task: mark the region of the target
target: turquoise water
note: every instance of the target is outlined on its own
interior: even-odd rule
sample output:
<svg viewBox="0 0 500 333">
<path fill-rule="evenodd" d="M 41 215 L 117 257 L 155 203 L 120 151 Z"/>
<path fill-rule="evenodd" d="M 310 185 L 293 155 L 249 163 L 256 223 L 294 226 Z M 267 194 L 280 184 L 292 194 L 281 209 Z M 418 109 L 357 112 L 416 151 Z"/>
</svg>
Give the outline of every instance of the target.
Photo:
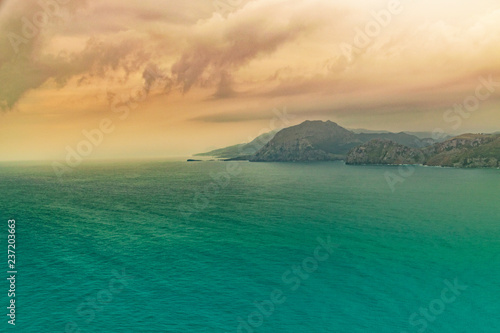
<svg viewBox="0 0 500 333">
<path fill-rule="evenodd" d="M 467 170 L 419 167 L 391 190 L 384 176 L 386 172 L 398 173 L 397 167 L 357 167 L 336 163 L 283 163 L 213 162 L 193 163 L 156 161 L 152 162 L 106 163 L 92 162 L 78 168 L 58 182 L 50 166 L 6 163 L 0 165 L 0 204 L 5 248 L 7 236 L 7 219 L 15 218 L 17 231 L 16 330 L 22 332 L 295 332 L 500 332 L 500 208 L 499 204 L 500 170 Z M 1 308 L 8 306 L 8 283 L 3 285 Z M 1 332 L 10 329 L 4 311 Z M 319 239 L 336 245 L 321 248 Z M 459 285 L 453 292 L 448 288 L 449 283 Z M 253 302 L 263 305 L 261 313 Z"/>
</svg>

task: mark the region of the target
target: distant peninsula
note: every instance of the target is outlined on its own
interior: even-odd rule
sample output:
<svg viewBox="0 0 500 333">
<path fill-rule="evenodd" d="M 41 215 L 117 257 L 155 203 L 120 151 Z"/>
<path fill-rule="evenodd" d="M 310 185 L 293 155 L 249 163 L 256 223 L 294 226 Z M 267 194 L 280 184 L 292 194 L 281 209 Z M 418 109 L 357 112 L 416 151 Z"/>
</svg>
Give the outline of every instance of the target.
<svg viewBox="0 0 500 333">
<path fill-rule="evenodd" d="M 363 133 L 346 129 L 331 121 L 306 121 L 300 124 L 283 129 L 278 132 L 273 132 L 262 135 L 249 143 L 232 146 L 196 155 L 197 156 L 212 156 L 222 158 L 229 161 L 234 160 L 247 160 L 253 162 L 302 162 L 343 160 L 349 165 L 382 165 L 419 164 L 433 166 L 475 168 L 500 168 L 500 134 L 466 134 L 455 137 L 445 137 L 441 140 L 419 136 L 403 132 L 395 133 L 384 131 Z"/>
</svg>

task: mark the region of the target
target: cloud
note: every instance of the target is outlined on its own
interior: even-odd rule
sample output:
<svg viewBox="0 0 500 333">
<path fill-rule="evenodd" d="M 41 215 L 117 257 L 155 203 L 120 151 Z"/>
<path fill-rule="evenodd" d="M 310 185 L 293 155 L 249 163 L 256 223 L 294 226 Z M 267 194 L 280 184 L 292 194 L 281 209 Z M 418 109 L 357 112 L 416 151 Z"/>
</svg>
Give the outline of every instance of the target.
<svg viewBox="0 0 500 333">
<path fill-rule="evenodd" d="M 307 1 L 293 1 L 290 9 L 283 11 L 280 19 L 271 19 L 270 14 L 281 8 L 283 1 L 253 1 L 225 18 L 214 12 L 211 18 L 195 22 L 191 29 L 176 30 L 171 27 L 172 22 L 165 26 L 166 32 L 163 38 L 151 34 L 150 24 L 171 15 L 175 6 L 166 6 L 164 11 L 154 11 L 152 6 L 156 1 L 147 1 L 144 9 L 129 5 L 120 6 L 113 1 L 108 1 L 99 5 L 84 6 L 85 10 L 75 15 L 77 7 L 58 12 L 58 18 L 66 22 L 64 26 L 58 26 L 55 20 L 40 28 L 38 33 L 26 43 L 18 44 L 19 52 L 0 58 L 0 79 L 13 82 L 9 88 L 0 89 L 0 109 L 9 110 L 29 91 L 38 88 L 51 78 L 62 87 L 74 76 L 79 85 L 91 84 L 93 78 L 104 78 L 119 72 L 124 73 L 122 79 L 125 83 L 130 75 L 136 73 L 142 75 L 145 91 L 149 92 L 153 84 L 162 86 L 162 92 L 169 92 L 174 86 L 186 93 L 195 85 L 202 87 L 215 87 L 214 98 L 226 98 L 235 95 L 233 73 L 260 56 L 273 53 L 281 46 L 297 39 L 301 34 L 310 30 L 317 24 L 313 18 L 303 19 L 299 17 L 297 8 Z M 40 12 L 40 8 L 32 4 L 11 8 L 8 19 L 0 30 L 23 32 L 21 23 L 22 17 L 32 17 Z M 54 49 L 51 45 L 56 38 L 74 38 L 78 31 L 74 27 L 80 27 L 80 34 L 101 32 L 91 37 L 83 44 L 81 40 L 67 49 Z M 180 53 L 162 54 L 175 38 L 184 50 Z M 129 20 L 144 28 L 137 30 L 124 30 L 123 22 Z M 188 24 L 192 19 L 185 18 L 180 24 Z M 168 31 L 178 31 L 181 35 L 174 36 Z M 95 20 L 89 24 L 85 19 Z M 88 28 L 81 26 L 84 21 Z M 206 11 L 199 14 L 206 16 Z M 170 66 L 165 63 L 170 60 Z"/>
<path fill-rule="evenodd" d="M 221 72 L 220 75 L 220 80 L 216 93 L 212 96 L 218 99 L 228 98 L 233 97 L 237 95 L 232 86 L 233 83 L 231 75 L 225 72 Z"/>
<path fill-rule="evenodd" d="M 57 10 L 47 14 L 35 1 L 17 2 L 10 1 L 3 9 L 0 25 L 0 31 L 5 37 L 0 40 L 0 47 L 3 51 L 0 56 L 0 82 L 9 82 L 0 88 L 0 110 L 7 110 L 12 108 L 27 91 L 38 88 L 48 79 L 59 75 L 59 65 L 55 66 L 48 61 L 42 59 L 42 48 L 48 38 L 46 31 L 64 19 L 73 16 L 79 8 L 86 6 L 86 1 L 72 2 L 65 6 L 58 6 Z"/>
<path fill-rule="evenodd" d="M 173 85 L 173 81 L 169 75 L 165 71 L 161 69 L 155 63 L 149 63 L 146 67 L 142 74 L 144 81 L 144 89 L 147 95 L 150 93 L 153 88 L 158 88 L 164 93 L 169 93 L 171 90 Z"/>
<path fill-rule="evenodd" d="M 481 73 L 496 73 L 500 65 L 500 30 L 498 24 L 500 9 L 457 23 L 444 20 L 422 21 L 407 9 L 404 20 L 395 17 L 391 24 L 351 61 L 339 50 L 339 44 L 352 41 L 357 28 L 366 24 L 368 10 L 359 4 L 342 1 L 335 4 L 325 0 L 257 0 L 244 2 L 225 17 L 216 12 L 212 5 L 193 0 L 173 5 L 157 0 L 124 3 L 117 0 L 106 0 L 96 3 L 84 3 L 64 10 L 26 44 L 20 45 L 20 53 L 2 52 L 0 56 L 0 79 L 11 84 L 0 88 L 0 109 L 10 110 L 30 91 L 38 88 L 51 79 L 62 88 L 73 79 L 79 87 L 94 84 L 96 80 L 118 78 L 117 83 L 126 83 L 131 77 L 144 87 L 147 94 L 153 91 L 164 94 L 177 90 L 187 93 L 196 88 L 204 89 L 205 96 L 195 95 L 202 100 L 221 100 L 239 97 L 261 99 L 319 97 L 348 107 L 372 102 L 374 106 L 397 100 L 402 106 L 415 104 L 417 95 L 423 107 L 427 107 L 428 101 L 451 101 L 453 96 L 469 89 Z M 21 16 L 31 17 L 40 10 L 35 1 L 5 4 L 0 26 L 1 32 L 22 31 Z M 7 39 L 1 39 L 0 48 L 13 51 Z M 386 4 L 379 0 L 377 6 Z"/>
<path fill-rule="evenodd" d="M 300 17 L 299 10 L 304 5 L 305 1 L 291 1 L 287 10 L 282 9 L 283 1 L 256 1 L 248 4 L 240 10 L 230 15 L 225 19 L 218 15 L 214 15 L 210 20 L 201 23 L 195 29 L 195 33 L 189 39 L 189 45 L 180 58 L 172 65 L 172 72 L 177 82 L 181 84 L 184 92 L 188 92 L 195 84 L 206 84 L 214 81 L 219 83 L 218 90 L 214 96 L 226 97 L 234 92 L 230 80 L 234 72 L 258 57 L 271 54 L 283 45 L 295 41 L 301 36 L 314 30 L 318 25 L 317 17 Z M 271 14 L 280 11 L 280 18 L 274 18 Z"/>
<path fill-rule="evenodd" d="M 299 98 L 307 96 L 312 104 L 318 99 L 331 106 L 325 108 L 325 112 L 332 114 L 336 112 L 347 113 L 364 113 L 368 116 L 385 113 L 406 113 L 444 110 L 474 92 L 481 76 L 486 77 L 492 75 L 496 81 L 500 81 L 500 27 L 497 23 L 500 14 L 499 10 L 476 17 L 466 23 L 449 23 L 442 21 L 421 24 L 415 27 L 415 22 L 397 22 L 374 40 L 363 52 L 350 61 L 337 49 L 333 51 L 330 57 L 324 59 L 316 69 L 303 74 L 298 73 L 296 68 L 289 69 L 285 75 L 278 71 L 261 87 L 246 94 L 245 98 Z M 489 102 L 496 100 L 494 95 Z M 499 95 L 500 91 L 496 91 L 495 96 Z"/>
<path fill-rule="evenodd" d="M 47 54 L 32 56 L 36 49 L 34 49 L 28 54 L 11 59 L 0 67 L 0 79 L 4 82 L 10 82 L 8 86 L 0 89 L 0 107 L 5 110 L 10 109 L 16 104 L 25 93 L 32 89 L 36 89 L 49 79 L 53 79 L 60 87 L 65 86 L 70 78 L 78 77 L 80 83 L 87 82 L 93 78 L 104 78 L 110 72 L 123 71 L 125 81 L 131 73 L 136 72 L 149 58 L 149 54 L 143 50 L 143 41 L 136 39 L 126 39 L 122 41 L 105 43 L 92 37 L 86 44 L 83 50 L 77 53 L 53 55 Z"/>
</svg>

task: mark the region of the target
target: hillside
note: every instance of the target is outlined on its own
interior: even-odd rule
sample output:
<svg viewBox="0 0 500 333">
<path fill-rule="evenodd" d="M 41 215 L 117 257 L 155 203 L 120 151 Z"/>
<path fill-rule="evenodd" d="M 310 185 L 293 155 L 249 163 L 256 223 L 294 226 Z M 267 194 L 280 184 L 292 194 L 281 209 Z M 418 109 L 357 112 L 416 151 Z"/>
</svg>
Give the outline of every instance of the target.
<svg viewBox="0 0 500 333">
<path fill-rule="evenodd" d="M 426 165 L 435 166 L 460 167 L 499 167 L 500 155 L 500 135 L 476 134 L 465 134 L 426 148 L 424 151 L 428 157 L 425 163 Z"/>
<path fill-rule="evenodd" d="M 351 150 L 347 156 L 346 161 L 347 164 L 420 164 L 432 166 L 455 167 L 475 168 L 488 167 L 500 167 L 500 135 L 484 134 L 465 134 L 440 143 L 436 143 L 431 146 L 419 149 L 411 148 L 391 141 L 377 140 L 373 140 Z"/>
<path fill-rule="evenodd" d="M 425 160 L 425 155 L 420 149 L 408 147 L 389 140 L 382 140 L 376 139 L 353 149 L 349 153 L 346 158 L 346 164 L 422 164 Z"/>
<path fill-rule="evenodd" d="M 425 143 L 417 137 L 404 133 L 355 133 L 346 129 L 331 121 L 306 121 L 301 124 L 284 129 L 277 133 L 274 138 L 261 148 L 250 160 L 255 162 L 272 161 L 284 162 L 295 161 L 328 161 L 332 160 L 345 159 L 348 152 L 353 148 L 359 146 L 368 141 L 375 139 L 381 139 L 390 140 L 413 147 L 424 147 Z"/>
<path fill-rule="evenodd" d="M 219 158 L 230 159 L 236 159 L 240 157 L 244 157 L 248 158 L 251 154 L 252 155 L 259 150 L 274 137 L 278 130 L 276 130 L 263 134 L 248 143 L 237 144 L 232 146 L 216 149 L 208 152 L 195 154 L 194 156 L 207 156 Z"/>
</svg>

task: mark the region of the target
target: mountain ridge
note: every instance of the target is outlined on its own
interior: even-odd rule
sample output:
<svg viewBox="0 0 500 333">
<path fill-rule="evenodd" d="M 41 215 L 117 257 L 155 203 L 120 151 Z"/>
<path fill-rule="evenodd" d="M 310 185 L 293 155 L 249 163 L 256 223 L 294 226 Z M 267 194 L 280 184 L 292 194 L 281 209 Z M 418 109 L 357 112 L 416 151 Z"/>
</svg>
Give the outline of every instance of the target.
<svg viewBox="0 0 500 333">
<path fill-rule="evenodd" d="M 274 162 L 325 161 L 345 159 L 350 150 L 367 142 L 374 139 L 387 139 L 416 148 L 426 147 L 427 143 L 415 136 L 404 133 L 355 133 L 346 129 L 334 122 L 330 121 L 308 121 L 286 128 L 277 133 L 272 140 L 265 145 L 254 155 L 250 159 L 250 161 L 257 162 Z"/>
<path fill-rule="evenodd" d="M 412 148 L 401 145 L 391 141 L 374 140 L 355 148 L 350 151 L 346 158 L 346 163 L 354 165 L 368 165 L 372 164 L 385 165 L 412 164 L 419 164 L 431 166 L 470 168 L 500 168 L 500 134 L 477 134 L 467 133 L 424 148 Z"/>
<path fill-rule="evenodd" d="M 248 143 L 243 143 L 221 148 L 215 149 L 208 152 L 194 154 L 193 156 L 206 156 L 225 159 L 233 159 L 248 158 L 270 141 L 281 130 L 275 130 L 261 135 Z M 352 130 L 343 128 L 346 130 L 359 135 L 361 139 L 359 143 L 360 144 L 371 139 L 380 138 L 380 137 L 387 138 L 388 136 L 398 142 L 401 141 L 408 145 L 412 146 L 415 141 L 417 137 L 420 141 L 416 146 L 424 146 L 435 142 L 431 139 L 421 138 L 408 132 L 403 131 L 398 133 L 394 133 L 387 131 L 379 131 L 356 129 Z M 298 126 L 305 123 L 315 124 L 322 123 L 331 123 L 341 127 L 337 124 L 331 121 L 324 122 L 317 120 L 309 120 L 294 126 Z M 399 136 L 396 139 L 391 136 Z M 253 153 L 248 153 L 253 151 Z"/>
<path fill-rule="evenodd" d="M 296 125 L 261 135 L 249 143 L 236 145 L 199 154 L 194 156 L 217 156 L 226 160 L 248 160 L 252 162 L 303 162 L 345 160 L 347 164 L 361 165 L 366 164 L 380 164 L 384 165 L 403 164 L 420 164 L 434 166 L 469 167 L 499 167 L 500 155 L 500 134 L 464 134 L 441 141 L 428 138 L 422 138 L 403 132 L 396 133 L 384 132 L 356 133 L 343 127 L 332 121 L 308 120 Z"/>
</svg>

